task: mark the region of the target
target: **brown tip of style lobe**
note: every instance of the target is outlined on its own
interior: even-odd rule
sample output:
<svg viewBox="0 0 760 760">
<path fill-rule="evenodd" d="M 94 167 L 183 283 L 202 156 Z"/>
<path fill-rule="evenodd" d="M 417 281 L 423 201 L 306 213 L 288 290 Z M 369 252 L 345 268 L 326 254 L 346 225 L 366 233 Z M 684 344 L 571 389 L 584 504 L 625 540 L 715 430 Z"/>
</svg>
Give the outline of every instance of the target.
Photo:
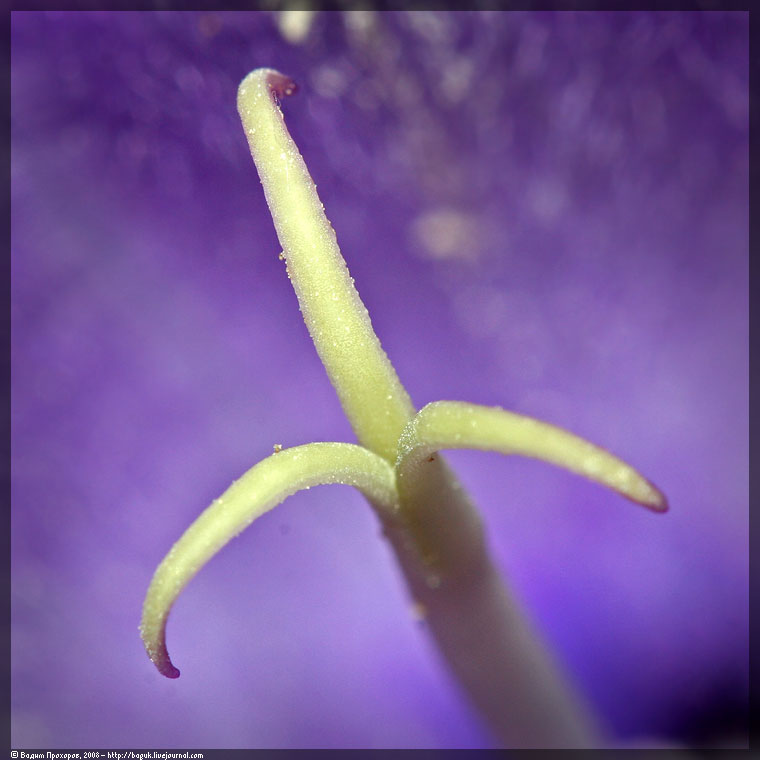
<svg viewBox="0 0 760 760">
<path fill-rule="evenodd" d="M 296 82 L 291 78 L 278 72 L 270 72 L 266 80 L 272 94 L 277 103 L 282 97 L 294 94 L 298 89 Z"/>
</svg>

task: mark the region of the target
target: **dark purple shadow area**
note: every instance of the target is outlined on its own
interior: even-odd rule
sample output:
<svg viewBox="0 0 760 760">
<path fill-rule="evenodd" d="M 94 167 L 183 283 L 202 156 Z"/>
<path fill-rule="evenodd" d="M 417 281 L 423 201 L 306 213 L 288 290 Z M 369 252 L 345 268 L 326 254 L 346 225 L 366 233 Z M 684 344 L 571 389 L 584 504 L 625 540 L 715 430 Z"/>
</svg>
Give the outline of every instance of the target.
<svg viewBox="0 0 760 760">
<path fill-rule="evenodd" d="M 614 737 L 722 746 L 746 742 L 748 647 L 748 15 L 744 13 L 320 13 L 303 36 L 277 13 L 14 13 L 12 17 L 13 748 L 330 747 L 490 747 L 491 739 L 438 662 L 368 507 L 350 488 L 319 488 L 292 498 L 231 543 L 187 588 L 168 623 L 168 645 L 182 678 L 161 678 L 143 652 L 137 629 L 143 595 L 158 561 L 201 510 L 276 444 L 354 439 L 303 326 L 235 107 L 236 85 L 253 68 L 270 65 L 293 77 L 300 91 L 282 104 L 379 336 L 418 406 L 442 398 L 496 404 L 565 426 L 629 460 L 667 494 L 671 512 L 655 516 L 602 489 L 541 464 L 464 451 L 450 457 L 483 512 L 495 558 L 553 649 Z"/>
</svg>

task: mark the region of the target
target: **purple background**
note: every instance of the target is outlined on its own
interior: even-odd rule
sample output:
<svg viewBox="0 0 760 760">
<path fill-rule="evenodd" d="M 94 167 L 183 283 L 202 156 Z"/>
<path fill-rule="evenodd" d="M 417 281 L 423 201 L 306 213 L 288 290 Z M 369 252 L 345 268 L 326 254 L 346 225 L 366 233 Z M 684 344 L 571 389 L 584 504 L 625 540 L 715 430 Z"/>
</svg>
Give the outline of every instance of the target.
<svg viewBox="0 0 760 760">
<path fill-rule="evenodd" d="M 172 612 L 167 639 L 182 678 L 160 678 L 143 651 L 137 630 L 143 594 L 162 555 L 207 504 L 277 444 L 354 439 L 303 326 L 234 105 L 237 84 L 250 69 L 267 64 L 295 77 L 302 90 L 285 104 L 286 119 L 314 178 L 377 332 L 417 406 L 442 398 L 500 405 L 563 425 L 626 458 L 667 492 L 672 509 L 665 517 L 649 513 L 594 485 L 539 463 L 473 452 L 449 456 L 481 508 L 497 562 L 603 722 L 620 739 L 657 735 L 685 742 L 741 741 L 748 680 L 748 357 L 748 16 L 744 13 L 319 13 L 304 40 L 288 41 L 277 13 L 15 13 L 12 18 L 13 747 L 491 747 L 489 735 L 441 666 L 421 623 L 415 622 L 398 572 L 368 506 L 349 488 L 319 488 L 293 497 L 234 541 L 192 582 Z"/>
</svg>

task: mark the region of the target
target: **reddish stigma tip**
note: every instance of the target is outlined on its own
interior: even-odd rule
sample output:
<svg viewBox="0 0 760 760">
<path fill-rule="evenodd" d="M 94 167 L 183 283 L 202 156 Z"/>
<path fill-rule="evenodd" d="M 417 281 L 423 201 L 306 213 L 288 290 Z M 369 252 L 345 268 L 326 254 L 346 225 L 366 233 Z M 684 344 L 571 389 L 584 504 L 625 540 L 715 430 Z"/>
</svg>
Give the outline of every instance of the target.
<svg viewBox="0 0 760 760">
<path fill-rule="evenodd" d="M 284 96 L 288 96 L 294 94 L 298 89 L 296 82 L 291 78 L 278 72 L 272 72 L 267 77 L 267 83 L 274 98 L 277 101 Z"/>
<path fill-rule="evenodd" d="M 175 667 L 170 663 L 164 666 L 159 670 L 164 676 L 168 678 L 173 679 L 179 678 L 180 674 L 180 670 Z"/>
</svg>

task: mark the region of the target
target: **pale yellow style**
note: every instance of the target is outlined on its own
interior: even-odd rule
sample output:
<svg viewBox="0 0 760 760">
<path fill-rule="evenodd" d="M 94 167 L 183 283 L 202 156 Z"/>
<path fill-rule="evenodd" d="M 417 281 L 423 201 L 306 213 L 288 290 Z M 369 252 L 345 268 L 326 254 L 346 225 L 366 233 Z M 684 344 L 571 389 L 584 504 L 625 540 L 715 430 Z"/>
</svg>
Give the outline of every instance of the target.
<svg viewBox="0 0 760 760">
<path fill-rule="evenodd" d="M 574 692 L 491 564 L 479 515 L 438 452 L 442 449 L 480 449 L 537 458 L 587 477 L 656 512 L 668 509 L 664 496 L 634 469 L 607 451 L 555 426 L 501 409 L 450 401 L 433 402 L 417 413 L 375 333 L 350 276 L 308 170 L 285 125 L 279 101 L 296 90 L 293 81 L 273 69 L 257 69 L 244 78 L 238 93 L 238 109 L 275 225 L 284 258 L 308 330 L 361 446 L 344 443 L 315 443 L 284 450 L 278 443 L 274 454 L 257 464 L 199 516 L 166 556 L 153 577 L 144 605 L 141 632 L 148 654 L 163 675 L 178 677 L 165 648 L 165 621 L 180 591 L 207 561 L 246 526 L 294 492 L 318 484 L 340 483 L 358 487 L 374 508 L 402 568 L 416 610 L 423 610 L 426 624 L 451 670 L 504 745 L 515 747 L 593 747 L 603 742 L 582 698 Z"/>
</svg>

